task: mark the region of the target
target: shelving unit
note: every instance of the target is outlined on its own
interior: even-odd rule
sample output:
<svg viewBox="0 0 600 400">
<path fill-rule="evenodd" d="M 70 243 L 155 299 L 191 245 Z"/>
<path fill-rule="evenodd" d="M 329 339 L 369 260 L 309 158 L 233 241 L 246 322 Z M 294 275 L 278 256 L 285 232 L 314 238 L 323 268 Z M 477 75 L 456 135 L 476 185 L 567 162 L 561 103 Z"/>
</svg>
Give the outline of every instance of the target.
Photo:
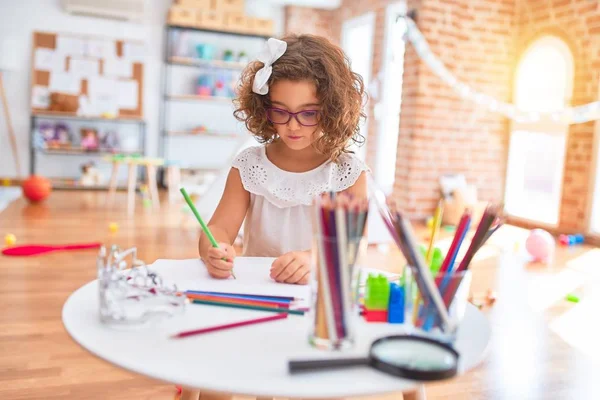
<svg viewBox="0 0 600 400">
<path fill-rule="evenodd" d="M 38 158 L 40 155 L 56 157 L 80 157 L 84 159 L 94 158 L 99 159 L 108 155 L 119 154 L 124 154 L 128 155 L 145 153 L 145 130 L 146 124 L 142 119 L 132 118 L 112 118 L 90 117 L 76 115 L 69 113 L 45 112 L 31 113 L 30 124 L 30 175 L 38 174 Z M 98 127 L 98 125 L 110 125 L 114 126 L 125 125 L 133 125 L 137 126 L 137 142 L 135 150 L 109 149 L 87 150 L 76 145 L 66 148 L 40 148 L 35 146 L 36 141 L 35 136 L 41 121 L 50 122 L 63 122 L 69 125 L 73 123 L 81 125 L 84 124 L 88 127 Z M 107 185 L 93 186 L 81 186 L 74 183 L 68 183 L 73 179 L 57 176 L 50 179 L 55 189 L 82 189 L 86 190 L 101 189 L 107 189 Z"/>
<path fill-rule="evenodd" d="M 244 50 L 250 60 L 254 59 L 269 36 L 257 35 L 168 24 L 165 29 L 164 62 L 162 80 L 163 101 L 160 118 L 161 136 L 161 156 L 167 160 L 178 162 L 182 170 L 192 170 L 201 173 L 211 173 L 218 172 L 240 146 L 246 132 L 242 125 L 233 116 L 233 98 L 220 96 L 202 96 L 195 93 L 195 84 L 200 74 L 232 74 L 239 75 L 248 62 L 224 61 L 220 53 L 230 49 L 235 55 Z M 211 44 L 217 49 L 212 59 L 199 58 L 196 49 L 198 44 Z M 206 132 L 194 132 L 198 126 L 205 126 Z"/>
</svg>

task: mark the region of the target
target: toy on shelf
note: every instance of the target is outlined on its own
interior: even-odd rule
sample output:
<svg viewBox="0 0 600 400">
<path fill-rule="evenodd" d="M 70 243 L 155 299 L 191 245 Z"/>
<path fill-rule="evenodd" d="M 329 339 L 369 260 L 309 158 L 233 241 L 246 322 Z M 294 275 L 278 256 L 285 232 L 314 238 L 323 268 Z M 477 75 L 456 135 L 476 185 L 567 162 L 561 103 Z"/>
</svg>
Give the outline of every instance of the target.
<svg viewBox="0 0 600 400">
<path fill-rule="evenodd" d="M 232 50 L 225 50 L 223 54 L 223 61 L 232 62 L 234 61 L 234 54 Z"/>
<path fill-rule="evenodd" d="M 581 234 L 569 235 L 561 234 L 559 237 L 559 243 L 563 246 L 569 246 L 577 244 L 583 244 L 584 242 L 584 236 Z"/>
<path fill-rule="evenodd" d="M 100 148 L 110 151 L 114 151 L 120 147 L 120 142 L 118 134 L 114 131 L 107 131 L 100 137 Z"/>
<path fill-rule="evenodd" d="M 241 51 L 238 56 L 238 62 L 241 63 L 247 63 L 249 62 L 249 58 L 246 52 L 242 51 Z"/>
<path fill-rule="evenodd" d="M 549 263 L 553 258 L 555 247 L 555 241 L 551 234 L 544 230 L 540 229 L 533 229 L 530 233 L 525 243 L 527 251 L 532 257 L 533 261 L 537 261 L 545 263 Z"/>
<path fill-rule="evenodd" d="M 196 45 L 196 49 L 197 55 L 200 59 L 209 61 L 214 59 L 215 46 L 208 44 L 201 44 L 203 43 Z"/>
<path fill-rule="evenodd" d="M 99 146 L 98 132 L 94 129 L 90 128 L 81 128 L 81 147 L 86 150 L 90 151 L 94 151 L 98 150 Z"/>
<path fill-rule="evenodd" d="M 79 180 L 79 184 L 86 187 L 97 186 L 101 185 L 103 182 L 103 178 L 102 174 L 98 170 L 94 162 L 89 162 L 81 165 L 82 175 Z"/>
<path fill-rule="evenodd" d="M 202 125 L 198 125 L 200 126 L 195 127 L 191 130 L 192 134 L 201 134 L 207 132 L 207 130 L 206 126 Z"/>
<path fill-rule="evenodd" d="M 66 149 L 71 147 L 72 135 L 67 125 L 63 123 L 58 123 L 54 125 L 43 122 L 39 125 L 35 140 L 35 145 L 37 148 L 56 149 Z"/>
</svg>

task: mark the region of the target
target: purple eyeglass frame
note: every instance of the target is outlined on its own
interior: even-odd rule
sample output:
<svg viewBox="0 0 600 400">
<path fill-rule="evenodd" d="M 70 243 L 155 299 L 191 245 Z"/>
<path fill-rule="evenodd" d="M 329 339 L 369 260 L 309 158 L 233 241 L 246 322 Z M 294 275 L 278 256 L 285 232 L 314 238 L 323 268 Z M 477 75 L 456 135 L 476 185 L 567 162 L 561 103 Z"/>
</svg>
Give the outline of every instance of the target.
<svg viewBox="0 0 600 400">
<path fill-rule="evenodd" d="M 318 125 L 319 124 L 318 120 L 316 124 L 308 125 L 304 124 L 299 120 L 298 115 L 305 112 L 314 112 L 318 113 L 321 111 L 317 110 L 304 110 L 294 113 L 290 112 L 286 110 L 274 107 L 271 107 L 266 109 L 266 114 L 267 118 L 271 123 L 280 125 L 284 125 L 289 123 L 292 117 L 292 115 L 301 126 L 310 127 Z M 279 122 L 274 122 L 271 118 L 269 114 L 270 110 L 274 110 L 284 112 L 288 114 L 288 119 L 285 123 Z"/>
</svg>

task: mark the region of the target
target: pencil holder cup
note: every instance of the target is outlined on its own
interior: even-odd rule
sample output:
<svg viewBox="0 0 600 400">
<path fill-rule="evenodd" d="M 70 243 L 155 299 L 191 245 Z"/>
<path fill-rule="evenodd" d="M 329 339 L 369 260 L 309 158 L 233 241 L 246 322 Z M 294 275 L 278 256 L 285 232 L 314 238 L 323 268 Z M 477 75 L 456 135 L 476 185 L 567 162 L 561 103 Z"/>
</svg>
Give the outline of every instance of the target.
<svg viewBox="0 0 600 400">
<path fill-rule="evenodd" d="M 407 289 L 406 294 L 405 307 L 406 323 L 414 334 L 426 336 L 448 344 L 453 344 L 456 339 L 458 329 L 463 319 L 468 301 L 472 278 L 471 271 L 463 271 L 448 273 L 439 272 L 434 280 L 448 313 L 448 324 L 443 323 L 431 301 L 424 300 L 415 283 L 412 275 L 409 275 L 405 284 Z"/>
<path fill-rule="evenodd" d="M 355 277 L 354 267 L 364 248 L 362 237 L 353 239 L 319 236 L 313 240 L 312 257 L 311 285 L 315 289 L 311 309 L 312 316 L 310 325 L 309 342 L 315 347 L 328 350 L 339 350 L 351 347 L 354 342 L 354 328 L 359 315 L 355 306 L 357 287 L 358 283 Z"/>
</svg>

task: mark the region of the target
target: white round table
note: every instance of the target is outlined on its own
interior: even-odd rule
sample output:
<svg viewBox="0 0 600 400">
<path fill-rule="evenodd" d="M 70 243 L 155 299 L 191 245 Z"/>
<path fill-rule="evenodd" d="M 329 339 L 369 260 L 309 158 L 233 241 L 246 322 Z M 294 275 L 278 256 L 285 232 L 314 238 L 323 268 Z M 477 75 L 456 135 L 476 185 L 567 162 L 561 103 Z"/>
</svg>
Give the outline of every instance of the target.
<svg viewBox="0 0 600 400">
<path fill-rule="evenodd" d="M 362 396 L 414 390 L 422 383 L 393 377 L 367 367 L 362 367 L 289 375 L 288 361 L 293 359 L 365 356 L 374 338 L 403 332 L 402 325 L 383 324 L 360 322 L 357 327 L 356 344 L 352 350 L 333 353 L 315 349 L 308 344 L 308 329 L 310 321 L 307 316 L 291 315 L 286 319 L 181 339 L 170 339 L 170 335 L 182 330 L 260 317 L 274 314 L 254 311 L 190 304 L 184 314 L 167 319 L 152 327 L 136 330 L 117 330 L 101 323 L 99 317 L 98 290 L 97 281 L 92 281 L 74 292 L 65 303 L 62 314 L 64 326 L 73 339 L 89 352 L 117 366 L 133 372 L 187 388 L 261 397 L 324 398 Z M 484 357 L 490 338 L 490 328 L 485 316 L 474 307 L 469 305 L 455 345 L 460 354 L 460 374 L 475 367 Z M 193 271 L 164 268 L 152 268 L 166 280 L 172 279 L 180 287 L 185 287 L 186 274 L 193 275 Z"/>
</svg>

